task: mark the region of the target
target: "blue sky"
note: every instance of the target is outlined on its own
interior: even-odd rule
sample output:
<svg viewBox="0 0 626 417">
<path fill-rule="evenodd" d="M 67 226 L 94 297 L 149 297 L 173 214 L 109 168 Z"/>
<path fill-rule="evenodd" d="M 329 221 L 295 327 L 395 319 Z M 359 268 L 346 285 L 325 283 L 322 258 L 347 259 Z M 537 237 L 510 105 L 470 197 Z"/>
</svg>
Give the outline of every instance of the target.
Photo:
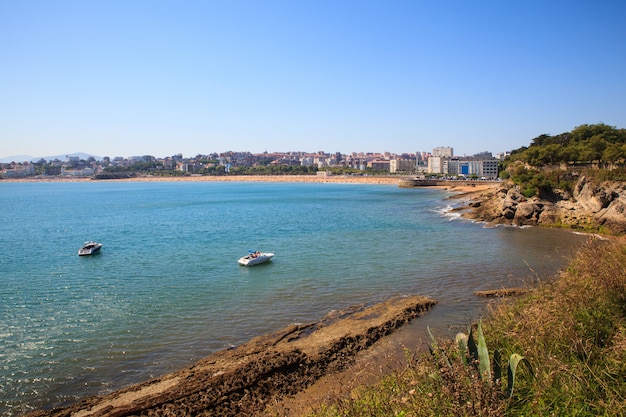
<svg viewBox="0 0 626 417">
<path fill-rule="evenodd" d="M 434 146 L 452 146 L 458 156 L 487 150 L 495 153 L 526 146 L 539 134 L 560 134 L 583 124 L 603 123 L 626 128 L 626 1 L 352 1 L 345 0 L 241 1 L 237 0 L 175 1 L 140 0 L 120 1 L 58 1 L 0 0 L 0 156 L 21 155 L 41 156 L 80 152 L 103 156 L 153 155 L 159 157 L 181 153 L 185 156 L 227 151 L 396 152 L 431 151 Z"/>
</svg>

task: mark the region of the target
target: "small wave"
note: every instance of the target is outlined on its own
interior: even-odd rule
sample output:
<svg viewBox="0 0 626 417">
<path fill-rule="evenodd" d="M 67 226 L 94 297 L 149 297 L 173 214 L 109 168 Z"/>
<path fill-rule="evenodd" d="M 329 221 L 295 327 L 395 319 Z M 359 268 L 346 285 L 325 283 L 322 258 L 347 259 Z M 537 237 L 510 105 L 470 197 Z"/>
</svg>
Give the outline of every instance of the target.
<svg viewBox="0 0 626 417">
<path fill-rule="evenodd" d="M 577 231 L 575 231 L 571 233 L 573 233 L 577 235 L 586 236 L 592 237 L 599 240 L 607 240 L 609 239 L 605 237 L 594 233 L 589 233 Z"/>
<path fill-rule="evenodd" d="M 438 215 L 442 216 L 446 217 L 457 213 L 453 213 L 454 207 L 453 205 L 448 205 L 444 207 L 440 207 L 433 210 L 434 212 L 440 214 Z"/>
<path fill-rule="evenodd" d="M 449 221 L 465 219 L 461 216 L 461 212 L 456 210 L 460 207 L 457 205 L 453 205 L 449 204 L 449 205 L 433 210 L 442 217 L 447 218 Z"/>
<path fill-rule="evenodd" d="M 455 220 L 461 219 L 462 218 L 460 213 L 456 212 L 451 212 L 447 213 L 443 216 L 449 218 L 450 221 Z"/>
<path fill-rule="evenodd" d="M 500 223 L 502 224 L 495 224 L 492 226 L 490 227 L 497 228 L 502 228 L 521 229 L 528 229 L 533 228 L 536 226 L 528 225 L 522 225 L 510 224 L 506 224 Z"/>
</svg>

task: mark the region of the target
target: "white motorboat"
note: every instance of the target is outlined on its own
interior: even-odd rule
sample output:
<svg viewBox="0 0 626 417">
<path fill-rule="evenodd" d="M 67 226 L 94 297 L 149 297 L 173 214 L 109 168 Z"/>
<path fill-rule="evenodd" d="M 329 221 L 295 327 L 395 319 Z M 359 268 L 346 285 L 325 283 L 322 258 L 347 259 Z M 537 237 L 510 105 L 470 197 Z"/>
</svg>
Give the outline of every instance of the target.
<svg viewBox="0 0 626 417">
<path fill-rule="evenodd" d="M 84 256 L 91 255 L 96 253 L 101 249 L 102 245 L 102 244 L 93 241 L 89 241 L 84 243 L 82 247 L 79 249 L 78 254 L 80 256 Z"/>
<path fill-rule="evenodd" d="M 274 255 L 274 253 L 264 253 L 257 251 L 251 251 L 247 256 L 241 257 L 238 261 L 239 264 L 245 266 L 251 266 L 261 264 L 269 261 Z"/>
</svg>

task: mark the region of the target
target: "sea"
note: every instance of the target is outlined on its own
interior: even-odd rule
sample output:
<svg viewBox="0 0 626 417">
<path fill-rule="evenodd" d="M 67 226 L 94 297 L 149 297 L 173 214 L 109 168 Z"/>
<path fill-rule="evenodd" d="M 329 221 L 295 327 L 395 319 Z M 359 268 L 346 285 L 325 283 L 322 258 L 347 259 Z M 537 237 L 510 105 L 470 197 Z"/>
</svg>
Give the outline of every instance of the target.
<svg viewBox="0 0 626 417">
<path fill-rule="evenodd" d="M 206 356 L 292 324 L 315 322 L 330 312 L 359 304 L 374 304 L 398 295 L 422 294 L 440 302 L 428 315 L 429 325 L 443 329 L 465 326 L 484 315 L 486 301 L 475 296 L 474 291 L 531 284 L 552 278 L 589 237 L 565 231 L 540 228 L 492 227 L 462 219 L 450 209 L 461 202 L 448 198 L 452 193 L 441 189 L 407 188 L 381 184 L 220 182 L 6 182 L 0 184 L 0 416 L 16 416 L 33 409 L 65 405 L 90 395 L 100 395 L 183 368 Z M 271 263 L 242 268 L 236 260 L 252 250 L 276 253 Z M 80 258 L 76 251 L 89 239 L 104 244 L 99 254 Z"/>
</svg>

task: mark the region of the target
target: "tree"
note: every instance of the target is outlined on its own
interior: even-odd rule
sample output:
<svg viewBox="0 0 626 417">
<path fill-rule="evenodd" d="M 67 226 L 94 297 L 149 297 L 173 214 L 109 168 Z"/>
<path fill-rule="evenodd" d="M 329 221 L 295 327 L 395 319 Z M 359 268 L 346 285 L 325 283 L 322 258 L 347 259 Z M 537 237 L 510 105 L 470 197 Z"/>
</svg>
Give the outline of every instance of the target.
<svg viewBox="0 0 626 417">
<path fill-rule="evenodd" d="M 533 166 L 553 165 L 563 162 L 569 163 L 574 162 L 580 162 L 587 163 L 604 161 L 614 163 L 623 158 L 622 145 L 626 144 L 626 129 L 620 129 L 601 123 L 593 125 L 580 125 L 570 132 L 566 132 L 555 136 L 544 134 L 539 136 L 532 140 L 532 144 L 527 148 L 521 148 L 512 152 L 507 162 L 521 161 Z"/>
<path fill-rule="evenodd" d="M 611 143 L 603 151 L 601 159 L 604 161 L 614 164 L 618 162 L 626 160 L 626 145 L 621 146 L 615 143 Z"/>
<path fill-rule="evenodd" d="M 547 134 L 543 134 L 537 137 L 532 140 L 532 145 L 535 146 L 542 146 L 550 137 L 551 136 Z"/>
<path fill-rule="evenodd" d="M 590 161 L 597 161 L 601 160 L 602 155 L 607 145 L 602 136 L 602 135 L 598 134 L 590 138 L 589 143 L 589 148 L 591 152 L 592 158 Z"/>
<path fill-rule="evenodd" d="M 557 144 L 550 144 L 539 149 L 538 155 L 538 159 L 541 165 L 553 165 L 559 162 L 560 158 L 559 155 L 561 150 L 561 146 Z"/>
<path fill-rule="evenodd" d="M 575 162 L 580 160 L 579 152 L 579 148 L 574 144 L 569 144 L 569 145 L 560 149 L 559 154 L 559 160 L 563 162 Z"/>
</svg>

